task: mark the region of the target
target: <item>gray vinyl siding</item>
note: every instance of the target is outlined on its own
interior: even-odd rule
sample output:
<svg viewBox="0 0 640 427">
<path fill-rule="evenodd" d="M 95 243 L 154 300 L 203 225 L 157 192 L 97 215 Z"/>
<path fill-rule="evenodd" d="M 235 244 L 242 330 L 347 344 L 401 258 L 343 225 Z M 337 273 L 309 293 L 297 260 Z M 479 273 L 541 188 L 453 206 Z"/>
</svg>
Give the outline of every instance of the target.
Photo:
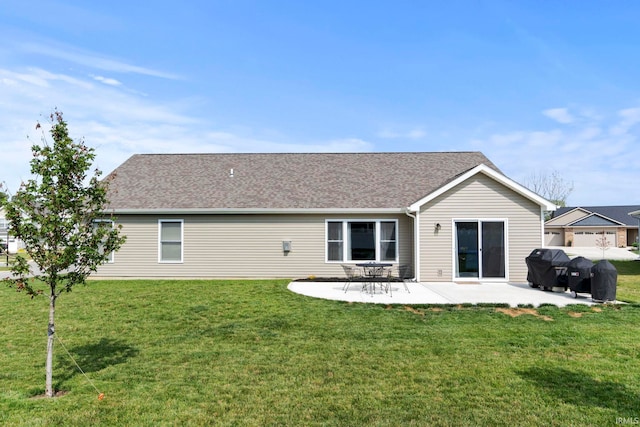
<svg viewBox="0 0 640 427">
<path fill-rule="evenodd" d="M 344 273 L 339 263 L 326 263 L 325 220 L 330 219 L 398 219 L 398 243 L 400 263 L 413 264 L 413 220 L 405 215 L 188 215 L 181 216 L 169 215 L 121 215 L 116 221 L 123 226 L 122 233 L 127 236 L 127 241 L 115 255 L 114 262 L 100 267 L 96 276 L 107 277 L 201 278 L 301 278 L 310 276 L 323 277 L 342 277 Z M 158 219 L 180 219 L 184 220 L 183 263 L 158 263 Z M 283 240 L 291 241 L 292 249 L 288 254 L 281 249 Z"/>
<path fill-rule="evenodd" d="M 526 282 L 527 269 L 525 259 L 533 249 L 542 246 L 542 227 L 540 206 L 483 174 L 478 174 L 427 203 L 421 208 L 419 219 L 420 265 L 420 280 L 429 282 L 450 281 L 454 279 L 454 219 L 505 219 L 507 238 L 507 274 L 510 282 Z M 434 228 L 438 222 L 442 228 L 437 233 Z"/>
</svg>

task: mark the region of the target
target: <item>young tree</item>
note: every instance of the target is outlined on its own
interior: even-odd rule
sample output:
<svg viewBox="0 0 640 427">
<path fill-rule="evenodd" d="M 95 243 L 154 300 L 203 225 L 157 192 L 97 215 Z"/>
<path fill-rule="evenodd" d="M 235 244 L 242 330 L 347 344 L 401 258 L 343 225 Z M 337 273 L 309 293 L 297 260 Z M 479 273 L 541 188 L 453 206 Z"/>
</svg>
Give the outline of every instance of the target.
<svg viewBox="0 0 640 427">
<path fill-rule="evenodd" d="M 30 163 L 32 178 L 22 184 L 10 200 L 6 195 L 1 196 L 0 204 L 5 208 L 11 234 L 24 242 L 26 251 L 38 268 L 35 274 L 31 271 L 31 264 L 19 256 L 11 265 L 12 278 L 7 279 L 9 283 L 32 297 L 45 294 L 49 297 L 49 317 L 47 333 L 46 378 L 45 396 L 53 398 L 53 352 L 55 333 L 55 311 L 56 299 L 64 292 L 70 292 L 75 285 L 85 283 L 85 279 L 101 264 L 107 261 L 112 251 L 119 249 L 125 239 L 120 233 L 120 227 L 114 227 L 113 218 L 105 214 L 108 180 L 99 181 L 101 173 L 97 168 L 90 178 L 88 172 L 95 157 L 94 150 L 85 146 L 83 139 L 76 143 L 69 137 L 67 123 L 63 120 L 62 113 L 56 110 L 50 117 L 52 127 L 50 131 L 53 145 L 43 136 L 41 145 L 32 145 L 33 158 Z"/>
<path fill-rule="evenodd" d="M 602 230 L 601 235 L 601 237 L 598 237 L 595 242 L 596 246 L 597 247 L 601 249 L 602 253 L 602 259 L 605 259 L 605 251 L 608 250 L 611 245 L 611 241 L 607 240 L 606 230 Z M 597 233 L 600 234 L 600 232 Z"/>
</svg>

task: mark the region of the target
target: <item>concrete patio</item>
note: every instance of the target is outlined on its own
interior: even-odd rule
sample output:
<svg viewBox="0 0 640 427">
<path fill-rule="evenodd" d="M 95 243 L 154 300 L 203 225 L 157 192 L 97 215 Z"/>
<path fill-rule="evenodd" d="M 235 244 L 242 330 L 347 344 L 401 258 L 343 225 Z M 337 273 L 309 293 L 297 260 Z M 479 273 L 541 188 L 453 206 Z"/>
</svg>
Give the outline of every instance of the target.
<svg viewBox="0 0 640 427">
<path fill-rule="evenodd" d="M 593 302 L 590 294 L 579 294 L 575 299 L 571 292 L 546 292 L 536 288 L 531 288 L 527 283 L 497 283 L 461 284 L 449 282 L 439 283 L 408 283 L 409 293 L 400 282 L 393 282 L 391 295 L 378 290 L 375 294 L 364 292 L 357 283 L 352 284 L 347 292 L 343 290 L 344 282 L 321 282 L 301 281 L 290 283 L 288 287 L 293 292 L 316 298 L 354 302 L 385 304 L 458 304 L 471 303 L 508 304 L 513 307 L 520 305 L 538 306 L 542 304 L 552 304 L 560 307 L 573 304 L 593 305 L 601 303 Z M 592 247 L 550 247 L 564 250 L 570 258 L 582 256 L 596 262 L 601 259 L 618 260 L 632 260 L 639 261 L 639 257 L 625 248 L 617 248 L 613 247 L 605 249 Z"/>
<path fill-rule="evenodd" d="M 578 294 L 577 298 L 573 297 L 571 292 L 546 292 L 536 288 L 532 288 L 525 284 L 501 283 L 464 284 L 448 283 L 408 283 L 409 293 L 405 290 L 402 282 L 392 282 L 391 294 L 383 292 L 379 289 L 373 294 L 362 290 L 361 284 L 354 282 L 346 293 L 343 289 L 344 282 L 325 282 L 297 281 L 289 283 L 288 288 L 295 293 L 317 298 L 355 302 L 381 304 L 462 304 L 466 303 L 475 304 L 483 303 L 498 304 L 507 304 L 513 307 L 520 305 L 531 305 L 536 307 L 542 304 L 550 304 L 561 307 L 573 304 L 593 305 L 598 303 L 593 302 L 590 294 Z"/>
</svg>

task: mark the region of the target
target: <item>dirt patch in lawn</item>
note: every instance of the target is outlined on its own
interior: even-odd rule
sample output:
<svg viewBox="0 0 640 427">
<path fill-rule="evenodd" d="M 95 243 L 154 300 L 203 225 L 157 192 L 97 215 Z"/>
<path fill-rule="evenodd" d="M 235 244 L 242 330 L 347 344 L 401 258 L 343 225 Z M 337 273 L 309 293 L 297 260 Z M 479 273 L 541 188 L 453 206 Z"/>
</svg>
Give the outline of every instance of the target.
<svg viewBox="0 0 640 427">
<path fill-rule="evenodd" d="M 595 312 L 595 313 L 599 313 L 603 310 L 599 307 L 595 307 L 591 306 L 590 311 L 584 312 L 575 312 L 571 311 L 567 313 L 570 317 L 578 318 L 582 317 L 587 314 Z"/>
<path fill-rule="evenodd" d="M 410 311 L 409 312 L 423 316 L 425 315 L 424 311 L 416 309 L 410 306 L 405 306 L 403 307 L 406 311 Z"/>
<path fill-rule="evenodd" d="M 507 315 L 515 318 L 521 315 L 531 315 L 539 318 L 546 321 L 554 321 L 550 316 L 542 315 L 535 309 L 531 308 L 497 308 L 496 311 Z"/>
<path fill-rule="evenodd" d="M 417 309 L 411 306 L 403 306 L 404 310 L 418 315 L 423 316 L 428 312 L 436 312 L 436 313 L 445 311 L 444 310 L 444 309 L 440 307 L 433 307 L 423 308 Z"/>
</svg>

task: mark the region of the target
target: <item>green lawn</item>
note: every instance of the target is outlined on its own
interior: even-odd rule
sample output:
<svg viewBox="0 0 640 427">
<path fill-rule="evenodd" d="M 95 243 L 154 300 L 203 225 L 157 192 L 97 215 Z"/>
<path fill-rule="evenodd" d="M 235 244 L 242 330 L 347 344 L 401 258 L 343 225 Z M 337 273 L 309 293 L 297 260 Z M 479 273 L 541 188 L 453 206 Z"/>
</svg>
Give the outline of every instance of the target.
<svg viewBox="0 0 640 427">
<path fill-rule="evenodd" d="M 615 266 L 618 273 L 617 296 L 617 300 L 633 303 L 640 303 L 640 261 L 609 261 Z"/>
<path fill-rule="evenodd" d="M 17 255 L 15 254 L 10 254 L 7 256 L 8 255 L 4 252 L 0 254 L 0 271 L 6 271 L 10 270 L 9 264 L 10 266 L 13 261 L 14 261 Z M 25 253 L 20 253 L 20 255 L 30 261 L 30 257 Z"/>
<path fill-rule="evenodd" d="M 58 299 L 57 334 L 87 376 L 81 374 L 58 341 L 56 348 L 54 382 L 68 394 L 52 400 L 32 398 L 44 392 L 47 301 L 43 298 L 31 299 L 3 286 L 0 290 L 0 425 L 58 426 L 83 425 L 223 425 L 245 426 L 284 425 L 401 426 L 459 425 L 516 426 L 615 425 L 619 418 L 640 418 L 640 305 L 523 308 L 514 310 L 488 306 L 380 306 L 317 300 L 288 292 L 285 281 L 96 281 Z M 620 273 L 618 298 L 640 302 L 640 263 L 615 263 Z"/>
</svg>

